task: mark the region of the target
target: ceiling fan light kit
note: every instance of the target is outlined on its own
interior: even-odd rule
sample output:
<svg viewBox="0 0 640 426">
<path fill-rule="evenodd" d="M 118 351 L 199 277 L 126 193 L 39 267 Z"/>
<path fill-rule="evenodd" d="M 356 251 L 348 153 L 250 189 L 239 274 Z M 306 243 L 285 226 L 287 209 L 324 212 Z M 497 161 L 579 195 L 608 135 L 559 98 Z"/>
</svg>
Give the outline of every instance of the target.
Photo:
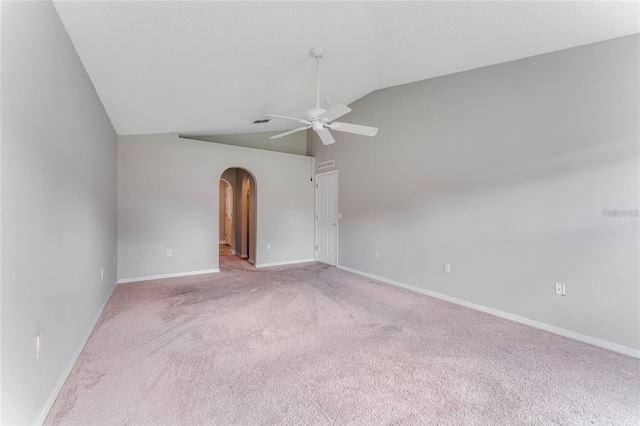
<svg viewBox="0 0 640 426">
<path fill-rule="evenodd" d="M 337 131 L 362 135 L 367 136 L 375 136 L 379 130 L 374 127 L 345 123 L 332 121 L 350 112 L 350 108 L 344 105 L 336 104 L 327 109 L 320 108 L 320 76 L 319 61 L 324 55 L 326 51 L 325 46 L 316 46 L 310 50 L 310 55 L 316 59 L 316 68 L 317 72 L 316 85 L 317 90 L 316 97 L 316 106 L 304 112 L 306 119 L 297 118 L 270 114 L 264 114 L 268 117 L 293 120 L 306 125 L 271 137 L 269 139 L 276 139 L 304 130 L 313 129 L 319 136 L 324 145 L 334 144 L 335 140 L 329 129 Z"/>
</svg>

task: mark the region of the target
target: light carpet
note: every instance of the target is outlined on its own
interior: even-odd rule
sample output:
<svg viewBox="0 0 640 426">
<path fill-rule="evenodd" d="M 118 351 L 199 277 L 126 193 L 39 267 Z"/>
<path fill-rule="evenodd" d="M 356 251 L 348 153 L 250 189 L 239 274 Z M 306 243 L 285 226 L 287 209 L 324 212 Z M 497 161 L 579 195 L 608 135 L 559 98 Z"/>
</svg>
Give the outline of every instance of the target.
<svg viewBox="0 0 640 426">
<path fill-rule="evenodd" d="M 383 424 L 496 425 L 542 424 L 609 425 L 640 425 L 640 363 L 635 359 L 317 263 L 257 270 L 233 256 L 222 257 L 220 274 L 119 284 L 44 424 L 129 424 L 133 425 L 184 424 Z"/>
</svg>

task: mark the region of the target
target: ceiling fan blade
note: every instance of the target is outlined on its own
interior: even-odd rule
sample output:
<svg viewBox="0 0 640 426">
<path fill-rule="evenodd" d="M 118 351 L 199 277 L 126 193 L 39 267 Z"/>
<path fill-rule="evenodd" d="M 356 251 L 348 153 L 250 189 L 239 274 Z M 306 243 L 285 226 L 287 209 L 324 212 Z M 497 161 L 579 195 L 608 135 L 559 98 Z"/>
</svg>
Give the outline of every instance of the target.
<svg viewBox="0 0 640 426">
<path fill-rule="evenodd" d="M 337 122 L 333 122 L 333 123 L 326 125 L 333 130 L 338 131 L 356 134 L 367 136 L 375 136 L 379 130 L 375 127 L 365 126 L 361 125 L 346 123 Z"/>
<path fill-rule="evenodd" d="M 330 122 L 352 111 L 349 107 L 340 104 L 336 104 L 330 108 L 323 114 L 319 118 L 325 122 Z"/>
<path fill-rule="evenodd" d="M 310 125 L 305 127 L 300 127 L 283 133 L 272 136 L 268 139 L 275 139 L 283 137 L 294 133 L 300 131 L 308 129 L 312 127 Z"/>
<path fill-rule="evenodd" d="M 323 128 L 320 130 L 315 131 L 317 132 L 321 140 L 324 145 L 328 145 L 332 144 L 336 142 L 334 138 L 328 130 L 327 128 Z"/>
<path fill-rule="evenodd" d="M 264 114 L 264 115 L 269 117 L 285 119 L 290 120 L 294 120 L 299 122 L 305 124 L 311 125 L 311 122 L 307 120 L 298 118 L 283 116 L 271 114 Z"/>
</svg>

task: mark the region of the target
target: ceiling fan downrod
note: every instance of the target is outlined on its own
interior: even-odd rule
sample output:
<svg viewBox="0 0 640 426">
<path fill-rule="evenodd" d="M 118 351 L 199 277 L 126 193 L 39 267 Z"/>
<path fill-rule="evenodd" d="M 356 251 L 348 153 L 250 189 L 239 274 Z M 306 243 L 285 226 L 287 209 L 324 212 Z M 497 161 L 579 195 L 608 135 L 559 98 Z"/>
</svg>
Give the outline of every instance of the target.
<svg viewBox="0 0 640 426">
<path fill-rule="evenodd" d="M 325 54 L 326 50 L 324 46 L 319 45 L 311 49 L 310 52 L 311 56 L 316 59 L 316 84 L 317 90 L 316 97 L 317 101 L 316 104 L 316 108 L 319 109 L 320 107 L 319 102 L 320 104 L 320 74 L 319 61 L 321 57 Z"/>
</svg>

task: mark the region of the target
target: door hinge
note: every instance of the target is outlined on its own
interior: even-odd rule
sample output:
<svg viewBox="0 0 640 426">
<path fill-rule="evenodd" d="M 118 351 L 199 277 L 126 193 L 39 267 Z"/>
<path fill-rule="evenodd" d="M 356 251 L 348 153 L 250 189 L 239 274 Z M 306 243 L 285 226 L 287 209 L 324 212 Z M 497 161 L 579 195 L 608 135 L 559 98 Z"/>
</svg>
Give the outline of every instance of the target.
<svg viewBox="0 0 640 426">
<path fill-rule="evenodd" d="M 316 213 L 315 218 L 318 219 L 318 214 L 317 215 Z"/>
<path fill-rule="evenodd" d="M 315 187 L 318 188 L 318 184 L 316 183 Z"/>
<path fill-rule="evenodd" d="M 318 250 L 318 246 L 316 244 L 315 248 L 316 252 Z"/>
</svg>

